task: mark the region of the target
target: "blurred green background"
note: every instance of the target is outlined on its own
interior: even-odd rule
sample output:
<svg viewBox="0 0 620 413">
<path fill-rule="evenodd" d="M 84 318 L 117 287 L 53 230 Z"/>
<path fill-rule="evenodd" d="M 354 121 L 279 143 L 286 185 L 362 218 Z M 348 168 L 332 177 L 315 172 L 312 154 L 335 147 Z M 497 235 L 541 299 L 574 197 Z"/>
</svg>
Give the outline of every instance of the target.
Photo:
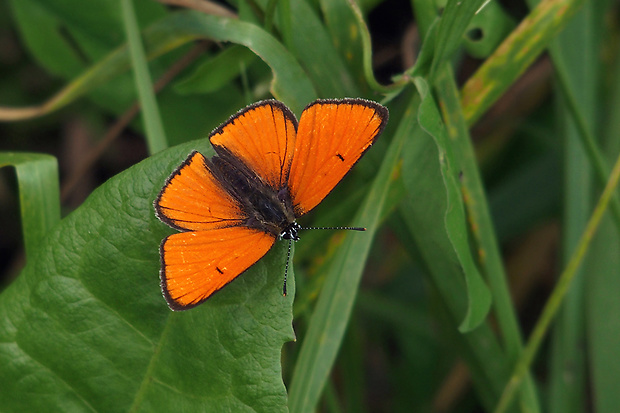
<svg viewBox="0 0 620 413">
<path fill-rule="evenodd" d="M 172 406 L 201 411 L 456 412 L 507 411 L 616 412 L 620 404 L 618 391 L 620 334 L 620 205 L 614 193 L 596 236 L 579 244 L 620 150 L 619 3 L 607 0 L 522 2 L 367 0 L 357 2 L 320 0 L 202 2 L 138 0 L 13 0 L 0 2 L 0 167 L 0 187 L 0 389 L 0 411 L 165 411 Z M 281 245 L 255 270 L 273 286 L 264 301 L 231 297 L 262 297 L 247 280 L 190 315 L 170 313 L 158 292 L 157 244 L 170 231 L 154 219 L 151 203 L 165 179 L 193 148 L 210 151 L 206 138 L 211 130 L 247 104 L 275 96 L 298 115 L 315 98 L 364 97 L 387 105 L 391 120 L 383 136 L 351 173 L 301 225 L 361 225 L 370 228 L 363 236 L 322 231 L 304 233 L 295 248 L 295 303 L 278 297 L 285 253 Z M 130 335 L 115 336 L 115 323 L 130 325 L 148 344 Z M 68 368 L 74 354 L 107 360 Z M 136 364 L 124 372 L 117 348 L 126 348 Z M 232 348 L 263 362 L 254 371 Z M 77 287 L 60 287 L 47 280 L 66 277 Z M 522 383 L 513 395 L 505 388 L 510 376 Z M 252 315 L 271 332 L 244 324 Z M 200 371 L 192 382 L 186 364 Z M 80 316 L 64 325 L 68 313 Z M 580 266 L 574 272 L 568 264 L 573 259 Z M 529 339 L 535 327 L 543 334 Z"/>
</svg>

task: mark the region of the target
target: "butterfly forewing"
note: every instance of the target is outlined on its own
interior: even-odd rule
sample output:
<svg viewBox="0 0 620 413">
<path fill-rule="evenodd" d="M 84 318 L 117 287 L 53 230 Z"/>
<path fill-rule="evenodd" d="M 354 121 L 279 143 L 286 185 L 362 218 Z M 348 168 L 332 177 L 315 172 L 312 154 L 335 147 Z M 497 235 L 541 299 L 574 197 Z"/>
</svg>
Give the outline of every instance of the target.
<svg viewBox="0 0 620 413">
<path fill-rule="evenodd" d="M 266 183 L 272 187 L 279 189 L 285 185 L 292 160 L 296 131 L 296 121 L 294 116 L 287 107 L 277 101 L 270 100 L 257 103 L 246 108 L 235 115 L 211 134 L 210 140 L 217 152 L 223 148 L 250 168 Z"/>
<path fill-rule="evenodd" d="M 193 152 L 169 178 L 155 202 L 155 207 L 158 217 L 170 225 L 178 229 L 197 231 L 242 224 L 242 212 L 237 204 L 233 199 L 221 186 L 207 168 L 205 157 L 197 152 Z"/>
<path fill-rule="evenodd" d="M 343 100 L 319 100 L 308 106 L 302 113 L 299 123 L 295 145 L 295 151 L 290 172 L 288 185 L 297 217 L 317 206 L 339 182 L 374 142 L 385 126 L 388 116 L 387 110 L 381 105 L 361 99 L 345 99 Z"/>
<path fill-rule="evenodd" d="M 166 238 L 161 246 L 162 272 L 161 270 L 162 290 L 170 307 L 175 310 L 184 310 L 199 304 L 231 281 L 265 255 L 274 244 L 275 238 L 269 234 L 244 227 L 231 227 L 207 231 L 185 232 L 174 234 Z"/>
</svg>

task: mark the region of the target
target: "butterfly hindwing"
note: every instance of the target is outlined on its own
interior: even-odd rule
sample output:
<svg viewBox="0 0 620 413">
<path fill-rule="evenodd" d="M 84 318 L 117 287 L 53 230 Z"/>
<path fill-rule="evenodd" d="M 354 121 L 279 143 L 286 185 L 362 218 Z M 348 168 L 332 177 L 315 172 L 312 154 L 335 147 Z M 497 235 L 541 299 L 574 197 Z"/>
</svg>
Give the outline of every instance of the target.
<svg viewBox="0 0 620 413">
<path fill-rule="evenodd" d="M 170 177 L 167 181 L 155 202 L 155 207 L 158 218 L 175 228 L 185 230 L 197 231 L 236 225 L 240 225 L 244 215 L 238 204 L 221 186 L 207 167 L 207 161 L 203 155 L 197 152 L 193 152 Z"/>
<path fill-rule="evenodd" d="M 242 162 L 267 184 L 273 188 L 279 189 L 285 185 L 292 160 L 297 124 L 295 117 L 286 106 L 276 100 L 265 100 L 249 106 L 236 114 L 211 134 L 210 141 L 218 154 L 225 151 Z"/>
<path fill-rule="evenodd" d="M 275 237 L 264 232 L 258 231 L 245 227 L 229 227 L 206 231 L 184 232 L 171 235 L 162 242 L 160 252 L 162 264 L 161 275 L 161 284 L 163 293 L 170 307 L 175 310 L 184 310 L 198 305 L 249 268 L 267 253 L 275 242 Z"/>
<path fill-rule="evenodd" d="M 387 123 L 388 115 L 387 109 L 377 103 L 360 99 L 345 99 L 341 100 L 318 100 L 311 104 L 303 111 L 299 122 L 293 160 L 291 166 L 288 185 L 297 216 L 303 215 L 321 202 L 342 179 L 378 137 Z"/>
</svg>

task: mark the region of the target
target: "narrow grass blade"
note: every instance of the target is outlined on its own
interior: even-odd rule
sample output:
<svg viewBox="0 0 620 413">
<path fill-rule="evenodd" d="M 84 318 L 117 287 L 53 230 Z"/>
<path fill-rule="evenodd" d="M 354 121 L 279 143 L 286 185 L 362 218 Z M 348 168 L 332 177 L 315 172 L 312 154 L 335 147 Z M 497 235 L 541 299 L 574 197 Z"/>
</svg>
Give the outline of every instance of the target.
<svg viewBox="0 0 620 413">
<path fill-rule="evenodd" d="M 597 74 L 598 60 L 596 56 L 598 48 L 595 42 L 593 3 L 587 2 L 550 46 L 549 50 L 556 72 L 556 86 L 559 90 L 558 109 L 558 130 L 562 140 L 564 157 L 563 168 L 562 261 L 565 265 L 579 241 L 592 210 L 593 196 L 593 170 L 597 169 L 602 188 L 609 174 L 608 164 L 601 154 L 592 132 L 600 109 L 596 98 L 600 84 Z M 581 347 L 585 340 L 584 300 L 589 271 L 585 265 L 576 276 L 560 310 L 552 332 L 549 354 L 549 377 L 550 381 L 547 411 L 554 413 L 579 413 L 586 410 L 587 391 L 586 356 Z M 616 218 L 616 229 L 620 229 L 620 206 L 616 195 L 610 200 L 610 207 Z"/>
<path fill-rule="evenodd" d="M 242 46 L 234 45 L 223 50 L 216 56 L 208 60 L 199 66 L 189 75 L 176 82 L 174 86 L 175 91 L 181 94 L 185 95 L 207 93 L 213 92 L 224 88 L 232 82 L 248 66 L 258 58 L 253 52 Z"/>
<path fill-rule="evenodd" d="M 618 377 L 620 377 L 620 359 L 617 354 L 620 344 L 620 270 L 620 238 L 611 216 L 605 216 L 588 255 L 584 272 L 587 276 L 587 283 L 585 301 L 587 365 L 591 386 L 590 396 L 595 410 L 599 413 L 614 413 L 620 405 L 620 392 L 618 392 Z M 620 110 L 620 56 L 616 55 L 611 70 L 611 90 L 608 99 L 603 100 L 606 114 L 600 122 L 603 148 L 608 162 L 612 162 L 614 156 L 620 152 L 620 118 L 616 115 Z"/>
<path fill-rule="evenodd" d="M 479 172 L 473 147 L 461 110 L 456 82 L 449 67 L 445 66 L 437 78 L 438 91 L 448 128 L 448 132 L 463 175 L 461 183 L 473 235 L 476 242 L 476 247 L 478 258 L 492 293 L 494 310 L 508 362 L 511 367 L 522 351 L 522 339 L 520 329 L 507 282 L 507 276 L 504 267 L 481 177 Z M 528 384 L 523 397 L 528 409 L 533 412 L 540 410 L 531 379 L 528 376 Z"/>
<path fill-rule="evenodd" d="M 49 155 L 32 153 L 20 153 L 0 152 L 0 167 L 13 166 L 16 172 L 19 191 L 21 222 L 27 259 L 34 255 L 37 246 L 43 238 L 60 219 L 60 207 L 58 166 L 55 158 Z"/>
<path fill-rule="evenodd" d="M 130 56 L 134 73 L 134 77 L 142 110 L 143 119 L 146 131 L 146 135 L 149 151 L 152 154 L 167 148 L 168 146 L 155 95 L 146 57 L 140 36 L 140 29 L 138 26 L 133 5 L 133 0 L 120 0 L 122 13 Z"/>
<path fill-rule="evenodd" d="M 322 97 L 351 97 L 360 95 L 360 90 L 344 63 L 322 21 L 307 1 L 291 1 L 290 6 L 291 15 L 290 19 L 293 27 L 292 36 L 292 46 L 289 50 L 294 53 L 312 81 L 315 88 Z"/>
<path fill-rule="evenodd" d="M 575 250 L 561 275 L 538 320 L 533 330 L 523 353 L 516 364 L 513 374 L 502 395 L 494 413 L 501 413 L 507 410 L 510 406 L 515 393 L 519 388 L 529 369 L 531 364 L 539 349 L 552 321 L 555 317 L 576 275 L 591 244 L 592 239 L 596 232 L 603 216 L 606 211 L 612 195 L 616 189 L 620 176 L 620 158 L 619 156 L 613 169 L 609 180 L 592 214 Z"/>
<path fill-rule="evenodd" d="M 397 165 L 402 144 L 411 134 L 416 123 L 415 118 L 414 106 L 409 106 L 407 113 L 403 117 L 372 186 L 354 222 L 366 226 L 368 231 L 358 234 L 348 234 L 343 244 L 328 271 L 325 283 L 320 294 L 294 370 L 290 391 L 289 407 L 290 411 L 302 413 L 315 411 L 318 402 L 334 362 L 347 327 L 363 270 L 370 249 L 390 183 L 393 178 L 393 172 Z"/>
<path fill-rule="evenodd" d="M 437 300 L 448 324 L 445 331 L 451 334 L 449 341 L 456 344 L 460 354 L 467 363 L 481 403 L 489 410 L 495 406 L 510 373 L 510 364 L 489 322 L 484 322 L 477 328 L 466 334 L 457 332 L 469 305 L 469 300 L 463 272 L 454 248 L 446 230 L 446 217 L 447 193 L 441 169 L 438 145 L 433 138 L 420 128 L 416 128 L 403 150 L 402 181 L 407 193 L 400 206 L 399 211 L 403 224 L 403 230 L 398 232 L 404 246 L 412 257 L 421 256 L 428 284 L 437 295 Z"/>
<path fill-rule="evenodd" d="M 454 0 L 449 0 L 440 18 L 431 23 L 427 21 L 423 26 L 428 26 L 428 30 L 424 35 L 424 42 L 413 71 L 413 76 L 423 76 L 429 79 L 433 79 L 437 70 L 457 49 L 463 43 L 463 36 L 476 12 L 480 9 L 485 0 L 464 1 Z M 431 15 L 429 11 L 426 16 L 428 19 Z"/>
<path fill-rule="evenodd" d="M 349 4 L 357 23 L 358 30 L 361 35 L 363 58 L 363 72 L 367 83 L 372 89 L 381 93 L 387 93 L 401 88 L 410 81 L 405 77 L 401 77 L 398 81 L 388 86 L 384 86 L 379 83 L 374 76 L 372 56 L 372 45 L 370 33 L 359 7 L 353 0 L 348 0 Z"/>
<path fill-rule="evenodd" d="M 471 21 L 475 14 L 485 2 L 487 0 L 473 0 L 469 1 L 453 0 L 448 0 L 441 17 L 434 49 L 433 58 L 430 70 L 430 79 L 433 79 L 440 67 L 444 64 L 463 42 L 463 37 Z"/>
<path fill-rule="evenodd" d="M 422 99 L 420 106 L 418 119 L 421 127 L 435 140 L 439 151 L 440 165 L 445 187 L 447 194 L 445 214 L 445 225 L 446 231 L 459 260 L 465 277 L 469 302 L 466 314 L 459 329 L 463 332 L 470 331 L 482 323 L 487 315 L 491 305 L 491 295 L 480 274 L 472 256 L 468 240 L 468 233 L 464 208 L 459 185 L 456 179 L 459 174 L 459 166 L 447 134 L 442 122 L 439 110 L 431 95 L 426 82 L 421 78 L 415 78 L 414 81 Z"/>
<path fill-rule="evenodd" d="M 326 27 L 330 34 L 332 41 L 338 52 L 342 57 L 350 75 L 354 79 L 362 79 L 364 70 L 363 64 L 364 54 L 362 47 L 362 43 L 364 34 L 355 28 L 357 19 L 352 9 L 353 5 L 349 0 L 320 0 L 319 3 Z M 366 89 L 365 85 L 360 85 L 360 88 Z"/>
<path fill-rule="evenodd" d="M 580 100 L 576 97 L 575 83 L 569 79 L 568 69 L 565 65 L 564 61 L 557 53 L 552 51 L 557 72 L 558 82 L 563 94 L 565 104 L 572 117 L 572 120 L 577 130 L 577 136 L 590 164 L 594 168 L 595 176 L 602 187 L 609 176 L 609 167 L 597 143 L 592 131 L 592 127 L 588 125 L 588 123 L 581 107 Z M 610 201 L 610 206 L 615 225 L 620 234 L 620 200 L 615 193 Z"/>
</svg>

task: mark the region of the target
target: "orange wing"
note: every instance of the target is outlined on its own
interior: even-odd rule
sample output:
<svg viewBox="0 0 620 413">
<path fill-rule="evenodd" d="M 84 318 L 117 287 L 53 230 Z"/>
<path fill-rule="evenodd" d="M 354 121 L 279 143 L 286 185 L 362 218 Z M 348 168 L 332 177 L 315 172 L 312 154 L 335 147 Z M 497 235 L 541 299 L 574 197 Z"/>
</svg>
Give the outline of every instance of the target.
<svg viewBox="0 0 620 413">
<path fill-rule="evenodd" d="M 302 113 L 299 123 L 295 145 L 295 150 L 290 172 L 288 185 L 297 216 L 301 216 L 312 209 L 322 201 L 369 148 L 380 134 L 388 121 L 388 113 L 386 108 L 374 102 L 358 99 L 346 99 L 342 100 L 318 100 L 308 106 Z"/>
<path fill-rule="evenodd" d="M 233 199 L 218 183 L 205 164 L 205 157 L 197 152 L 193 152 L 170 177 L 167 181 L 155 202 L 155 207 L 158 218 L 174 228 L 194 231 L 211 229 L 237 225 L 241 225 L 244 216 L 239 206 Z"/>
<path fill-rule="evenodd" d="M 186 310 L 199 304 L 241 274 L 266 254 L 275 242 L 275 237 L 269 234 L 244 227 L 229 227 L 209 231 L 187 232 L 174 234 L 166 238 L 161 244 L 160 251 L 162 263 L 161 276 L 161 283 L 162 291 L 171 309 L 176 310 Z"/>
<path fill-rule="evenodd" d="M 211 134 L 210 141 L 218 154 L 224 148 L 237 158 L 241 160 L 270 186 L 279 189 L 283 187 L 286 183 L 293 155 L 297 122 L 290 110 L 280 102 L 273 100 L 267 100 L 248 106 L 233 116 Z"/>
</svg>

